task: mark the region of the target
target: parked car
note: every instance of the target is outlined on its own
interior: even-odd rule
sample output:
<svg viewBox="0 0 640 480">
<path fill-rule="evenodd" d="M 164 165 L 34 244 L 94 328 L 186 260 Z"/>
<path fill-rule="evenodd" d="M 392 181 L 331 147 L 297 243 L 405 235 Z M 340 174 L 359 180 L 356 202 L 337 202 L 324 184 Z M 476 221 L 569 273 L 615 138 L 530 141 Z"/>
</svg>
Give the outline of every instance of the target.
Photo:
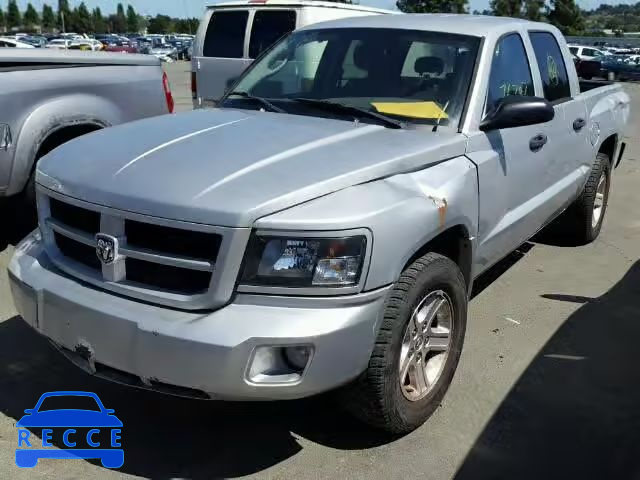
<svg viewBox="0 0 640 480">
<path fill-rule="evenodd" d="M 19 41 L 11 38 L 4 37 L 0 37 L 0 48 L 17 48 L 24 49 L 35 48 L 34 46 L 26 42 Z"/>
<path fill-rule="evenodd" d="M 48 42 L 46 38 L 41 36 L 25 36 L 27 37 L 22 37 L 20 41 L 24 43 L 27 43 L 37 48 L 44 48 Z"/>
<path fill-rule="evenodd" d="M 148 56 L 118 55 L 105 55 L 95 52 L 83 52 L 33 49 L 20 51 L 4 49 L 0 53 L 0 174 L 0 197 L 19 194 L 28 205 L 34 202 L 34 165 L 38 159 L 60 145 L 81 135 L 125 122 L 163 114 L 172 110 L 173 102 L 167 81 L 157 60 Z"/>
<path fill-rule="evenodd" d="M 49 42 L 46 46 L 46 48 L 51 49 L 62 49 L 66 50 L 67 49 L 72 45 L 73 41 L 68 39 L 60 38 L 49 41 Z"/>
<path fill-rule="evenodd" d="M 154 41 L 149 51 L 149 54 L 155 56 L 163 62 L 171 62 L 176 60 L 178 52 L 175 47 L 167 43 L 163 43 L 159 41 Z"/>
<path fill-rule="evenodd" d="M 188 51 L 192 44 L 192 42 L 188 40 L 178 39 L 171 39 L 173 40 L 168 40 L 167 44 L 175 48 L 176 50 L 176 60 L 182 60 L 187 59 L 188 55 Z"/>
<path fill-rule="evenodd" d="M 569 49 L 571 53 L 575 55 L 581 60 L 593 60 L 606 56 L 611 54 L 605 50 L 597 49 L 589 46 L 569 45 Z"/>
<path fill-rule="evenodd" d="M 81 50 L 92 51 L 99 51 L 103 49 L 104 45 L 99 41 L 95 39 L 78 39 L 72 41 L 68 48 L 72 48 L 76 47 Z"/>
<path fill-rule="evenodd" d="M 208 7 L 202 19 L 194 42 L 192 61 L 192 92 L 194 107 L 212 106 L 221 98 L 227 87 L 251 62 L 283 35 L 308 24 L 339 18 L 394 13 L 389 11 L 345 3 L 299 0 L 290 1 L 272 0 L 267 3 L 244 2 L 240 1 L 221 3 Z M 248 31 L 248 39 L 244 38 Z"/>
<path fill-rule="evenodd" d="M 21 317 L 60 348 L 62 353 L 94 375 L 138 387 L 200 398 L 266 400 L 301 398 L 338 388 L 346 406 L 365 421 L 394 433 L 405 433 L 421 425 L 439 405 L 453 377 L 463 347 L 469 298 L 475 278 L 557 217 L 565 240 L 586 244 L 597 237 L 603 225 L 613 168 L 618 158 L 631 101 L 619 84 L 579 83 L 563 35 L 553 26 L 508 17 L 448 15 L 382 15 L 343 19 L 307 26 L 285 37 L 249 68 L 217 108 L 129 123 L 69 142 L 40 160 L 36 174 L 40 227 L 17 247 L 8 269 L 14 302 Z"/>
<path fill-rule="evenodd" d="M 105 51 L 109 52 L 130 53 L 138 53 L 138 48 L 131 43 L 133 42 L 127 41 L 123 41 L 120 40 L 110 43 L 105 47 Z"/>
<path fill-rule="evenodd" d="M 601 76 L 611 81 L 636 81 L 640 80 L 640 65 L 629 63 L 626 56 L 611 56 L 602 60 L 601 65 Z"/>
<path fill-rule="evenodd" d="M 579 77 L 584 79 L 589 80 L 594 77 L 601 75 L 602 67 L 602 62 L 598 60 L 580 60 L 577 55 L 571 54 Z"/>
</svg>

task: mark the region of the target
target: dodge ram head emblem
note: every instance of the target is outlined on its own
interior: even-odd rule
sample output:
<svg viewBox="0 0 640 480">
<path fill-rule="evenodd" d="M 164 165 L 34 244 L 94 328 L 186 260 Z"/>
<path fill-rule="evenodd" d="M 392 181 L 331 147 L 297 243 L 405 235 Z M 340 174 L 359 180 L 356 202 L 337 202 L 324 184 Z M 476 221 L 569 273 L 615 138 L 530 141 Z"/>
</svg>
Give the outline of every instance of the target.
<svg viewBox="0 0 640 480">
<path fill-rule="evenodd" d="M 97 256 L 103 264 L 107 265 L 113 262 L 117 256 L 118 246 L 118 242 L 116 238 L 108 235 L 98 233 L 95 238 L 96 240 L 96 252 Z"/>
</svg>

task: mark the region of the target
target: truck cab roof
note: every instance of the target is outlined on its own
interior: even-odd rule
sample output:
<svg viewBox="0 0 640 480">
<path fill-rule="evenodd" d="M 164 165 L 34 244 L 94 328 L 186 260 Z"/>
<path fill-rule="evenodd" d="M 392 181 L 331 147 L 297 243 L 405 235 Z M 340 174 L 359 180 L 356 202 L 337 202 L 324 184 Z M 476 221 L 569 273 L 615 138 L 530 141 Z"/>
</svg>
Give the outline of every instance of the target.
<svg viewBox="0 0 640 480">
<path fill-rule="evenodd" d="M 333 28 L 380 28 L 393 29 L 424 30 L 480 37 L 497 36 L 522 28 L 533 30 L 559 32 L 554 26 L 544 23 L 505 17 L 497 17 L 481 15 L 457 14 L 401 14 L 397 15 L 350 17 L 310 25 L 300 29 Z"/>
</svg>

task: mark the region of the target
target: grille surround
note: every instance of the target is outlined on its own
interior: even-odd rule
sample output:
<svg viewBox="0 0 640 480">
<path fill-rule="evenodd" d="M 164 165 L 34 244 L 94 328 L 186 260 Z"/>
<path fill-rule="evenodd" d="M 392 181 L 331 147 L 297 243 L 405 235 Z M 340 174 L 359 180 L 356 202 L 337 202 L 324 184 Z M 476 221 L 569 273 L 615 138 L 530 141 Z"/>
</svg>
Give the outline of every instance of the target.
<svg viewBox="0 0 640 480">
<path fill-rule="evenodd" d="M 37 195 L 39 222 L 43 235 L 46 252 L 54 265 L 67 274 L 103 289 L 139 300 L 185 310 L 208 310 L 218 308 L 228 302 L 235 288 L 235 282 L 251 229 L 214 226 L 166 219 L 103 206 L 58 193 L 37 184 Z M 79 261 L 59 247 L 55 237 L 61 235 L 73 242 L 96 249 L 94 234 L 61 223 L 52 217 L 51 205 L 58 202 L 100 214 L 100 232 L 118 238 L 121 257 L 113 264 L 106 266 L 101 264 L 100 271 Z M 212 250 L 217 250 L 217 255 L 208 260 L 148 249 L 143 245 L 128 245 L 125 233 L 126 222 L 134 222 L 139 225 L 149 225 L 152 232 L 177 230 L 200 240 L 204 238 L 218 239 L 212 243 Z M 171 271 L 172 267 L 193 270 L 202 285 L 203 273 L 209 273 L 209 280 L 202 289 L 186 288 L 180 291 L 163 288 L 167 285 L 156 285 L 138 282 L 126 278 L 126 262 L 130 258 L 140 263 L 149 262 L 160 268 L 167 267 L 164 271 Z"/>
</svg>

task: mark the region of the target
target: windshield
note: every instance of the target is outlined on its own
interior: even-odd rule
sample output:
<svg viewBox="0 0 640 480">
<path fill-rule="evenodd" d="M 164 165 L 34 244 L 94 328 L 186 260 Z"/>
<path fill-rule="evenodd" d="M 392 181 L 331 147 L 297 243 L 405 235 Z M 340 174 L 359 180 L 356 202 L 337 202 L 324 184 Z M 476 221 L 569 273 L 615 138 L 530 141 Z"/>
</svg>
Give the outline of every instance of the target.
<svg viewBox="0 0 640 480">
<path fill-rule="evenodd" d="M 436 32 L 390 29 L 327 29 L 295 32 L 282 40 L 265 55 L 254 63 L 233 89 L 237 92 L 244 92 L 256 97 L 264 97 L 289 113 L 296 98 L 319 99 L 374 111 L 408 122 L 457 126 L 470 85 L 480 38 Z M 260 108 L 259 104 L 231 95 L 221 105 L 245 108 Z M 320 115 L 319 110 L 307 106 L 308 111 L 294 111 L 301 114 Z"/>
</svg>

